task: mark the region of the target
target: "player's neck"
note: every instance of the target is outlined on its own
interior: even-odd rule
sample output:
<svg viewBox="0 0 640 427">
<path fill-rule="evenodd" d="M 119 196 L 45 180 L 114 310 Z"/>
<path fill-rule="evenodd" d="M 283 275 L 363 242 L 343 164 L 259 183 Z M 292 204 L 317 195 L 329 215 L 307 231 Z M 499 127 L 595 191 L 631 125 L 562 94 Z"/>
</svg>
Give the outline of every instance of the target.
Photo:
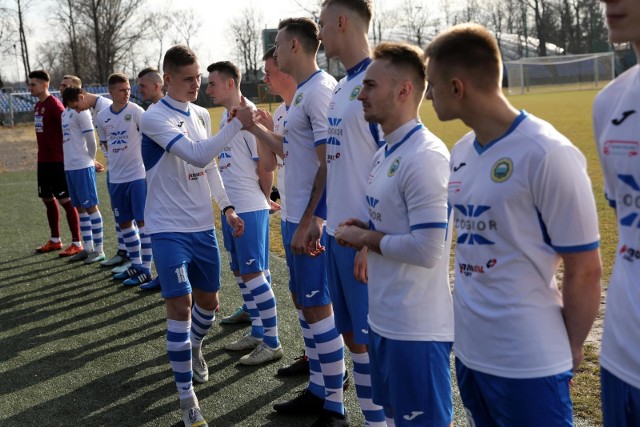
<svg viewBox="0 0 640 427">
<path fill-rule="evenodd" d="M 482 107 L 479 103 L 476 108 L 468 114 L 461 117 L 464 123 L 472 129 L 476 135 L 478 143 L 483 146 L 501 137 L 509 128 L 521 112 L 513 107 L 505 97 L 500 94 L 490 99 L 488 103 L 486 99 L 482 100 Z"/>
<path fill-rule="evenodd" d="M 343 51 L 339 55 L 339 60 L 348 71 L 366 58 L 370 57 L 370 51 L 368 41 L 365 34 L 364 38 L 360 37 L 353 40 L 343 47 Z"/>
<path fill-rule="evenodd" d="M 227 101 L 223 103 L 223 106 L 229 111 L 234 107 L 239 105 L 241 100 L 241 96 L 242 96 L 240 92 L 233 92 L 229 97 Z"/>
<path fill-rule="evenodd" d="M 385 118 L 384 123 L 379 123 L 385 136 L 389 135 L 410 121 L 417 119 L 418 115 L 418 109 L 408 106 L 396 106 L 395 113 L 390 112 Z"/>
<path fill-rule="evenodd" d="M 279 94 L 287 107 L 290 106 L 293 101 L 293 97 L 294 97 L 296 91 L 296 87 L 295 86 L 290 89 L 283 90 L 283 93 Z"/>
<path fill-rule="evenodd" d="M 297 66 L 291 75 L 297 84 L 298 85 L 304 82 L 310 78 L 313 74 L 319 70 L 318 66 L 314 58 L 313 60 L 303 62 Z"/>
<path fill-rule="evenodd" d="M 40 102 L 42 102 L 46 100 L 50 95 L 50 92 L 47 90 L 46 90 L 38 97 Z"/>
<path fill-rule="evenodd" d="M 111 108 L 114 113 L 118 113 L 119 112 L 127 106 L 128 102 L 123 104 L 114 102 L 111 107 Z"/>
</svg>

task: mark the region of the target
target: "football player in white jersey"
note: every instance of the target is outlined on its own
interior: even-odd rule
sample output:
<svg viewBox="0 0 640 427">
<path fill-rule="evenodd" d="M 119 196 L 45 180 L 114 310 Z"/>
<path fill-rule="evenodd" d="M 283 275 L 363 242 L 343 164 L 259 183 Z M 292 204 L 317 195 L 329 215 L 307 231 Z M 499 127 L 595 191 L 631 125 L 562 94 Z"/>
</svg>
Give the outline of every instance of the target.
<svg viewBox="0 0 640 427">
<path fill-rule="evenodd" d="M 276 109 L 272 117 L 267 111 L 262 109 L 258 110 L 260 122 L 269 130 L 280 136 L 284 136 L 284 128 L 288 110 L 293 100 L 297 87 L 296 83 L 290 75 L 280 71 L 274 57 L 275 46 L 269 49 L 263 56 L 265 74 L 263 80 L 272 95 L 279 96 L 284 100 Z M 258 143 L 259 158 L 265 167 L 271 170 L 277 169 L 277 186 L 280 198 L 281 233 L 282 241 L 286 242 L 286 221 L 287 217 L 286 202 L 286 188 L 284 174 L 285 165 L 283 160 L 282 143 L 279 151 L 273 151 L 265 144 Z M 278 376 L 309 375 L 309 363 L 308 356 L 303 352 L 302 356 L 296 357 L 293 363 L 279 368 L 277 372 Z M 292 267 L 288 256 L 285 258 L 288 268 Z M 290 251 L 285 248 L 285 253 L 291 255 Z"/>
<path fill-rule="evenodd" d="M 224 245 L 229 254 L 231 269 L 241 290 L 244 303 L 247 307 L 252 319 L 251 332 L 228 344 L 224 348 L 233 351 L 254 350 L 240 359 L 240 364 L 249 365 L 257 365 L 280 359 L 283 354 L 277 331 L 277 313 L 275 297 L 270 284 L 270 275 L 268 271 L 269 243 L 269 214 L 270 206 L 268 199 L 273 180 L 273 171 L 266 171 L 258 157 L 258 150 L 255 136 L 245 131 L 236 134 L 218 157 L 219 170 L 229 198 L 239 216 L 244 221 L 244 234 L 240 237 L 233 237 L 233 229 L 222 216 L 221 220 L 223 231 Z M 221 119 L 220 130 L 226 126 L 231 111 L 240 104 L 242 97 L 240 89 L 241 75 L 237 66 L 228 61 L 212 63 L 207 69 L 209 73 L 206 92 L 211 98 L 214 104 L 226 107 Z M 254 108 L 253 104 L 246 102 Z"/>
<path fill-rule="evenodd" d="M 69 258 L 72 261 L 82 261 L 86 264 L 103 261 L 105 257 L 103 250 L 103 223 L 101 214 L 98 208 L 98 195 L 96 185 L 95 157 L 97 148 L 92 120 L 90 114 L 80 108 L 84 95 L 82 89 L 74 87 L 66 88 L 62 95 L 63 104 L 66 108 L 62 115 L 63 147 L 65 172 L 72 202 L 78 211 L 80 220 L 80 228 L 84 244 L 84 250 Z"/>
<path fill-rule="evenodd" d="M 454 302 L 456 370 L 461 396 L 471 425 L 524 426 L 565 426 L 574 425 L 569 388 L 573 372 L 583 359 L 583 345 L 599 308 L 601 267 L 597 216 L 584 156 L 571 142 L 548 123 L 512 106 L 501 91 L 502 63 L 499 48 L 493 35 L 478 24 L 462 24 L 441 32 L 426 49 L 429 88 L 427 94 L 440 120 L 461 119 L 472 131 L 463 137 L 452 150 L 449 201 L 454 213 L 454 224 L 457 233 Z M 562 262 L 564 269 L 561 292 L 554 277 Z"/>
<path fill-rule="evenodd" d="M 218 292 L 220 285 L 220 255 L 214 231 L 213 209 L 210 200 L 213 196 L 237 236 L 243 235 L 243 223 L 236 213 L 226 194 L 214 159 L 243 126 L 253 126 L 253 111 L 246 106 L 235 110 L 235 117 L 217 135 L 210 137 L 210 117 L 207 110 L 193 104 L 199 94 L 201 74 L 197 57 L 191 49 L 181 44 L 171 48 L 165 53 L 163 65 L 164 79 L 168 89 L 167 95 L 143 114 L 140 124 L 142 135 L 142 152 L 147 178 L 147 197 L 145 207 L 145 226 L 152 239 L 152 250 L 161 283 L 162 295 L 166 302 L 168 324 L 167 349 L 179 396 L 183 423 L 188 427 L 202 427 L 208 425 L 201 414 L 192 381 L 204 382 L 208 381 L 208 368 L 202 354 L 201 344 L 213 322 L 218 304 Z"/>
<path fill-rule="evenodd" d="M 142 159 L 139 126 L 140 118 L 144 110 L 136 104 L 129 102 L 130 94 L 130 85 L 127 75 L 115 73 L 108 78 L 109 92 L 114 102 L 111 106 L 98 113 L 95 123 L 101 144 L 107 147 L 109 163 L 109 189 L 114 215 L 121 231 L 132 265 L 124 272 L 114 275 L 114 279 L 123 281 L 124 286 L 136 286 L 151 281 L 151 241 L 144 228 L 144 207 L 146 196 L 145 171 Z"/>
<path fill-rule="evenodd" d="M 92 120 L 97 131 L 96 121 L 97 114 L 111 105 L 112 101 L 105 97 L 89 93 L 84 91 L 82 101 L 78 104 L 79 109 L 83 110 L 90 109 Z M 117 250 L 114 256 L 101 262 L 100 265 L 108 267 L 115 267 L 129 260 L 127 251 L 117 218 L 114 219 L 117 241 Z M 61 93 L 68 87 L 73 87 L 82 88 L 82 80 L 78 77 L 74 75 L 64 75 L 58 88 Z M 104 170 L 104 166 L 96 161 L 96 171 L 100 172 Z M 101 144 L 100 147 L 103 151 L 104 156 L 108 161 L 108 153 L 106 147 Z M 109 177 L 110 173 L 107 169 L 107 185 L 109 189 Z M 124 271 L 129 266 L 125 266 Z M 122 271 L 116 271 L 119 273 Z M 111 194 L 109 193 L 111 199 Z"/>
<path fill-rule="evenodd" d="M 605 427 L 623 426 L 628 427 L 640 425 L 640 233 L 638 218 L 640 214 L 640 131 L 640 67 L 635 65 L 617 78 L 598 94 L 594 103 L 593 118 L 595 137 L 604 174 L 605 193 L 610 205 L 615 209 L 618 222 L 618 247 L 614 266 L 607 293 L 606 310 L 600 360 L 603 419 Z M 630 42 L 635 49 L 636 57 L 640 64 L 640 3 L 632 0 L 604 1 L 609 31 L 609 38 L 612 43 Z"/>
<path fill-rule="evenodd" d="M 310 360 L 310 384 L 298 397 L 286 402 L 274 405 L 274 409 L 281 414 L 319 414 L 318 422 L 322 423 L 329 419 L 348 424 L 344 410 L 342 386 L 344 376 L 343 339 L 336 329 L 327 284 L 325 244 L 326 238 L 323 221 L 326 216 L 326 204 L 324 200 L 326 173 L 327 110 L 336 81 L 316 64 L 316 55 L 319 45 L 317 24 L 307 18 L 288 18 L 280 22 L 276 40 L 275 57 L 280 70 L 292 76 L 298 86 L 287 115 L 284 138 L 267 131 L 263 126 L 255 126 L 250 129 L 262 143 L 266 143 L 274 153 L 282 150 L 286 164 L 285 177 L 287 214 L 285 247 L 290 246 L 291 275 L 290 288 L 298 312 L 300 323 L 305 339 L 305 351 Z"/>
<path fill-rule="evenodd" d="M 369 50 L 368 35 L 369 24 L 373 13 L 372 0 L 326 0 L 323 4 L 319 19 L 320 36 L 327 58 L 338 58 L 347 70 L 347 74 L 338 84 L 334 90 L 328 113 L 327 166 L 327 223 L 328 243 L 327 248 L 328 280 L 336 325 L 350 351 L 354 366 L 356 393 L 368 426 L 384 425 L 385 416 L 381 407 L 372 403 L 371 394 L 370 364 L 367 349 L 369 328 L 367 323 L 368 305 L 366 247 L 359 251 L 337 244 L 334 234 L 340 223 L 350 218 L 356 218 L 367 222 L 368 212 L 364 195 L 373 156 L 381 145 L 377 125 L 368 123 L 364 117 L 362 104 L 357 98 L 361 90 L 365 72 L 371 61 Z"/>
<path fill-rule="evenodd" d="M 448 277 L 449 247 L 447 193 L 449 154 L 443 142 L 425 128 L 419 120 L 419 110 L 426 86 L 422 52 L 418 47 L 396 43 L 382 43 L 374 50 L 372 63 L 367 69 L 358 98 L 362 101 L 365 120 L 381 125 L 386 143 L 373 157 L 363 198 L 368 205 L 368 222 L 358 216 L 341 223 L 335 233 L 336 240 L 357 249 L 368 247 L 369 343 L 373 403 L 383 406 L 388 425 L 450 426 L 453 414 L 449 357 L 453 340 L 453 311 Z"/>
</svg>

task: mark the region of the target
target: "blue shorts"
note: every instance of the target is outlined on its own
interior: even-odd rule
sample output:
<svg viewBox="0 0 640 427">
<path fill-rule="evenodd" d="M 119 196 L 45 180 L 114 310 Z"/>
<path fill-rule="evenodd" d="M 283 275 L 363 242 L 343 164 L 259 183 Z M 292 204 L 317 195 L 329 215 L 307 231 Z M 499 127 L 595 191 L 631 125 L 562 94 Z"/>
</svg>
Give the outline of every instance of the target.
<svg viewBox="0 0 640 427">
<path fill-rule="evenodd" d="M 98 205 L 99 201 L 97 192 L 95 166 L 82 169 L 65 171 L 66 178 L 70 197 L 74 207 L 86 209 Z"/>
<path fill-rule="evenodd" d="M 216 236 L 213 230 L 190 233 L 159 233 L 151 235 L 152 251 L 158 275 L 160 280 L 163 299 L 186 295 L 192 293 L 192 287 L 207 292 L 217 292 L 220 288 L 220 256 Z"/>
<path fill-rule="evenodd" d="M 307 255 L 298 255 L 292 254 L 286 258 L 290 266 L 290 290 L 296 294 L 296 303 L 303 307 L 325 306 L 331 303 L 328 288 L 326 266 L 326 252 L 315 257 L 311 257 Z M 290 249 L 292 238 L 298 226 L 298 224 L 287 221 L 286 231 L 286 235 L 283 241 L 285 245 L 289 247 L 289 253 L 291 253 Z M 326 247 L 326 231 L 323 230 L 323 235 L 321 239 L 321 244 Z"/>
<path fill-rule="evenodd" d="M 634 387 L 624 381 L 611 373 L 601 366 L 601 395 L 604 427 L 636 427 L 640 425 L 640 389 Z"/>
<path fill-rule="evenodd" d="M 233 229 L 228 223 L 224 214 L 221 217 L 224 246 L 229 253 L 230 267 L 233 272 L 238 271 L 242 274 L 256 273 L 268 270 L 269 242 L 269 217 L 268 210 L 251 211 L 237 214 L 244 222 L 244 234 L 240 237 L 233 237 Z"/>
<path fill-rule="evenodd" d="M 289 274 L 289 278 L 288 287 L 291 293 L 293 292 L 292 271 L 291 272 L 292 265 L 292 261 L 291 242 L 290 237 L 287 241 L 288 234 L 286 231 L 287 227 L 287 223 L 285 220 L 281 220 L 281 235 L 283 246 L 285 253 L 285 260 Z"/>
<path fill-rule="evenodd" d="M 402 341 L 385 338 L 370 330 L 369 335 L 369 351 L 371 370 L 372 396 L 373 402 L 383 407 L 386 416 L 394 419 L 396 426 L 406 426 L 410 425 L 442 427 L 449 426 L 453 419 L 453 411 L 450 360 L 452 342 L 416 341 Z"/>
<path fill-rule="evenodd" d="M 572 370 L 555 375 L 545 377 L 525 379 L 516 379 L 500 377 L 469 369 L 456 358 L 456 372 L 460 393 L 469 423 L 477 427 L 509 427 L 513 426 L 530 427 L 546 427 L 573 426 L 573 412 L 569 389 L 569 383 L 573 376 Z"/>
<path fill-rule="evenodd" d="M 146 181 L 141 179 L 126 183 L 109 183 L 108 187 L 115 219 L 118 224 L 134 220 L 138 222 L 144 221 L 144 212 L 146 196 Z"/>
<path fill-rule="evenodd" d="M 329 236 L 327 250 L 327 266 L 329 288 L 335 319 L 336 328 L 340 333 L 353 332 L 355 343 L 360 344 L 368 344 L 369 340 L 368 332 L 369 330 L 367 318 L 368 312 L 368 289 L 366 284 L 356 280 L 353 271 L 356 252 L 353 248 L 340 245 L 333 236 Z"/>
</svg>

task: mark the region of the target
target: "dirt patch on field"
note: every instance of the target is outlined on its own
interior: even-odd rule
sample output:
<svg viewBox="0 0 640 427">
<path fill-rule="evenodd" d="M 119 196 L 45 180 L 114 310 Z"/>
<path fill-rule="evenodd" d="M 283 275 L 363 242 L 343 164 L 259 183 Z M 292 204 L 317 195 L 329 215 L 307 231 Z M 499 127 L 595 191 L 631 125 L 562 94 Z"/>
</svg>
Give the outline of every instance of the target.
<svg viewBox="0 0 640 427">
<path fill-rule="evenodd" d="M 35 169 L 37 158 L 37 145 L 35 131 L 33 124 L 19 124 L 13 127 L 0 127 L 0 172 L 11 172 Z"/>
</svg>

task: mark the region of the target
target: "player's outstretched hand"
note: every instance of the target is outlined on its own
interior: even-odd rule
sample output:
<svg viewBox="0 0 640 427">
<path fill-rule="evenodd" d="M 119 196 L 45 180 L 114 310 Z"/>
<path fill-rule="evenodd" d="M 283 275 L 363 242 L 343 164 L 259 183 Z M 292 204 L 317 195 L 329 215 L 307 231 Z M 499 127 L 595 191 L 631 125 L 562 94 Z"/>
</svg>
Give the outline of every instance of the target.
<svg viewBox="0 0 640 427">
<path fill-rule="evenodd" d="M 268 130 L 274 132 L 274 123 L 272 115 L 267 111 L 263 109 L 259 109 L 254 112 L 254 122 L 261 124 Z"/>
<path fill-rule="evenodd" d="M 228 223 L 234 231 L 233 233 L 233 237 L 241 237 L 244 232 L 244 223 L 242 219 L 237 215 L 234 209 L 228 209 L 225 213 L 226 218 Z"/>
<path fill-rule="evenodd" d="M 94 161 L 95 167 L 95 169 L 97 173 L 103 172 L 106 169 L 104 165 L 98 161 L 96 160 Z"/>
<path fill-rule="evenodd" d="M 313 217 L 313 219 L 310 223 L 305 236 L 305 242 L 306 254 L 313 257 L 317 256 L 321 254 L 325 251 L 325 247 L 321 245 L 321 240 L 323 229 L 323 220 L 317 217 Z"/>
</svg>

